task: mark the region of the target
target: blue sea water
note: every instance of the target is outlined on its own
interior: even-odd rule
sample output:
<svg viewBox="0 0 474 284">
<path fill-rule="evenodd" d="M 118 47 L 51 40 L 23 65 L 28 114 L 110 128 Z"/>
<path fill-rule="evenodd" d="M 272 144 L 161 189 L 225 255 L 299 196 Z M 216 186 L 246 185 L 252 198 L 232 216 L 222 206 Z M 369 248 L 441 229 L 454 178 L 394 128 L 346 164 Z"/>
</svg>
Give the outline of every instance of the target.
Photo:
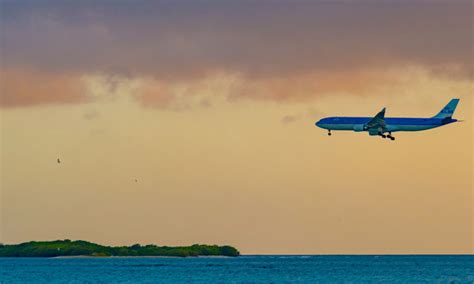
<svg viewBox="0 0 474 284">
<path fill-rule="evenodd" d="M 97 258 L 0 258 L 0 283 L 6 283 L 370 283 L 474 283 L 474 255 L 454 256 L 408 256 L 243 256 L 235 258 Z"/>
</svg>

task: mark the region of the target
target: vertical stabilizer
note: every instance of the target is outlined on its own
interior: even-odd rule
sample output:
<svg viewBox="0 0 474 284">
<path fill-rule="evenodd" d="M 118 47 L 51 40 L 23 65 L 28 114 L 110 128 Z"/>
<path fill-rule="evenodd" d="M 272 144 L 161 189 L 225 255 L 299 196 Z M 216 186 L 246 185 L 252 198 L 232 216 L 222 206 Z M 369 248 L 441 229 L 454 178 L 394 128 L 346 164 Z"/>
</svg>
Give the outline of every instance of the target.
<svg viewBox="0 0 474 284">
<path fill-rule="evenodd" d="M 459 102 L 459 99 L 452 99 L 438 114 L 433 117 L 434 118 L 438 119 L 451 118 Z"/>
</svg>

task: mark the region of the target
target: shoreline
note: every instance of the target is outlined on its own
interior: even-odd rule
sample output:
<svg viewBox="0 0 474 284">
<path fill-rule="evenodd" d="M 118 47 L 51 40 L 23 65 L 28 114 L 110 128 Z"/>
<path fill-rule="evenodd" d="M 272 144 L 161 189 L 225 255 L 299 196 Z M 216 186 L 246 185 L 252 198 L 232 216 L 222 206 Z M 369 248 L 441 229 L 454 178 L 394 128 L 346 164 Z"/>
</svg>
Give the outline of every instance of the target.
<svg viewBox="0 0 474 284">
<path fill-rule="evenodd" d="M 238 256 L 97 256 L 83 255 L 79 255 L 77 256 L 65 256 L 43 257 L 20 257 L 23 258 L 40 258 L 61 259 L 72 259 L 91 258 L 143 258 L 174 258 L 178 259 L 189 258 L 234 258 Z M 4 257 L 7 258 L 19 258 L 17 257 Z"/>
</svg>

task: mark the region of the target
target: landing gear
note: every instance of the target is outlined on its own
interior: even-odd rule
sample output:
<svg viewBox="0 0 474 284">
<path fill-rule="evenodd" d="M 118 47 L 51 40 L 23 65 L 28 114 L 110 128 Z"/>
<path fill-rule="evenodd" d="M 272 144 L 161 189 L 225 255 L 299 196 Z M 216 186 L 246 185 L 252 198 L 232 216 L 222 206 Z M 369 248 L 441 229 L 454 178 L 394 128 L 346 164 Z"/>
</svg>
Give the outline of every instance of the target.
<svg viewBox="0 0 474 284">
<path fill-rule="evenodd" d="M 392 136 L 390 131 L 389 133 L 386 137 L 391 139 L 392 141 L 395 140 L 395 137 Z"/>
<path fill-rule="evenodd" d="M 330 128 L 328 131 L 328 136 L 331 136 L 332 134 Z"/>
<path fill-rule="evenodd" d="M 388 138 L 393 141 L 394 139 L 395 141 L 395 137 L 392 136 L 390 131 L 388 135 L 386 135 L 383 133 L 379 133 L 379 135 L 383 138 Z"/>
</svg>

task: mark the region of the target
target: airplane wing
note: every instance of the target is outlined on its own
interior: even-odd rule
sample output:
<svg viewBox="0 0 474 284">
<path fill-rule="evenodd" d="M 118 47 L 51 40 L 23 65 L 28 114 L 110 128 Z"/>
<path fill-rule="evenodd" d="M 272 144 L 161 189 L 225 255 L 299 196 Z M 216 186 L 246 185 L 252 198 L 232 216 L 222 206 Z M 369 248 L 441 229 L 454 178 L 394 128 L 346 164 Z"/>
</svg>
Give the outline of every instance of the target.
<svg viewBox="0 0 474 284">
<path fill-rule="evenodd" d="M 385 108 L 383 108 L 380 112 L 375 115 L 371 120 L 364 125 L 364 130 L 369 130 L 369 132 L 376 132 L 377 130 L 377 133 L 384 132 L 386 128 L 385 122 L 384 117 L 385 119 Z"/>
</svg>

